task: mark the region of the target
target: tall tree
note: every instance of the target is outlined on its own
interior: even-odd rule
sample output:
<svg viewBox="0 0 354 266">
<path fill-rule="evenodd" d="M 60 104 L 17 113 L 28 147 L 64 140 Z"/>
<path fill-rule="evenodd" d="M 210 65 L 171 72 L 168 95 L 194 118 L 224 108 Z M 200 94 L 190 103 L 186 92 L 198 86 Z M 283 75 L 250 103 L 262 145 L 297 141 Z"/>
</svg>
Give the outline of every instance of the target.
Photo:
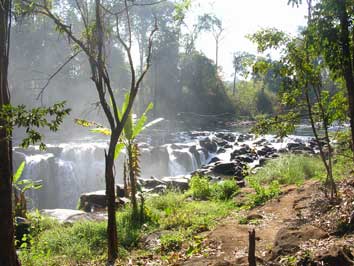
<svg viewBox="0 0 354 266">
<path fill-rule="evenodd" d="M 136 97 L 144 77 L 150 66 L 151 55 L 153 36 L 157 29 L 157 24 L 153 24 L 148 40 L 147 47 L 146 64 L 142 73 L 137 74 L 133 60 L 132 49 L 132 24 L 130 10 L 133 6 L 140 4 L 126 0 L 116 3 L 110 1 L 96 0 L 90 5 L 91 1 L 75 1 L 75 7 L 80 16 L 80 20 L 82 24 L 83 34 L 78 33 L 73 31 L 71 26 L 65 24 L 65 20 L 54 10 L 48 2 L 24 0 L 31 9 L 52 19 L 59 31 L 63 33 L 71 40 L 74 45 L 73 49 L 81 49 L 85 54 L 89 62 L 92 77 L 91 78 L 95 85 L 100 104 L 104 112 L 109 124 L 111 132 L 108 148 L 105 152 L 105 177 L 108 214 L 107 234 L 108 240 L 108 264 L 113 264 L 118 256 L 118 245 L 116 217 L 115 188 L 114 160 L 118 142 L 124 129 L 124 126 L 131 113 L 134 101 Z M 130 78 L 129 100 L 124 109 L 123 113 L 119 115 L 118 103 L 113 90 L 109 73 L 106 64 L 107 60 L 106 45 L 108 40 L 109 32 L 111 33 L 111 38 L 115 38 L 126 53 L 129 64 L 131 79 Z"/>
<path fill-rule="evenodd" d="M 18 265 L 14 244 L 13 210 L 12 209 L 12 146 L 11 137 L 6 129 L 6 121 L 0 120 L 0 203 L 0 241 L 1 245 L 0 252 L 0 266 L 11 266 Z M 11 10 L 12 0 L 1 0 L 0 5 L 0 108 L 10 104 L 10 97 L 8 85 L 8 72 L 9 58 L 10 38 L 11 16 Z"/>
<path fill-rule="evenodd" d="M 222 20 L 213 14 L 204 14 L 198 18 L 199 22 L 198 22 L 200 30 L 204 30 L 212 33 L 213 36 L 215 41 L 215 64 L 217 69 L 218 69 L 219 63 L 219 53 L 220 41 L 221 43 L 223 37 L 222 34 L 224 33 L 225 29 L 222 24 Z"/>
<path fill-rule="evenodd" d="M 0 266 L 15 266 L 20 265 L 16 253 L 14 242 L 14 224 L 12 204 L 13 187 L 12 144 L 12 134 L 14 127 L 25 127 L 26 136 L 22 141 L 21 145 L 24 147 L 40 142 L 40 148 L 44 150 L 45 146 L 42 140 L 42 135 L 37 131 L 39 127 L 47 127 L 52 131 L 56 131 L 63 120 L 63 117 L 69 113 L 70 109 L 64 109 L 64 103 L 55 104 L 52 108 L 41 107 L 27 111 L 24 105 L 16 107 L 12 106 L 10 100 L 10 93 L 8 85 L 8 72 L 10 44 L 10 34 L 12 14 L 12 0 L 2 0 L 0 3 L 0 162 L 0 237 L 1 246 L 0 251 Z M 56 117 L 52 121 L 47 120 L 48 115 Z"/>
<path fill-rule="evenodd" d="M 354 19 L 354 3 L 350 0 L 323 0 L 314 5 L 312 13 L 313 20 L 312 27 L 317 33 L 317 40 L 320 45 L 319 47 L 324 58 L 332 71 L 336 76 L 344 79 L 346 86 L 349 105 L 348 110 L 350 121 L 352 140 L 352 149 L 354 152 L 354 35 L 354 29 L 352 23 Z"/>
<path fill-rule="evenodd" d="M 246 52 L 235 52 L 233 55 L 233 66 L 234 70 L 233 89 L 233 95 L 237 94 L 236 93 L 236 89 L 237 75 L 240 74 L 246 76 L 247 76 L 249 66 L 251 65 L 255 58 L 255 56 Z"/>
</svg>

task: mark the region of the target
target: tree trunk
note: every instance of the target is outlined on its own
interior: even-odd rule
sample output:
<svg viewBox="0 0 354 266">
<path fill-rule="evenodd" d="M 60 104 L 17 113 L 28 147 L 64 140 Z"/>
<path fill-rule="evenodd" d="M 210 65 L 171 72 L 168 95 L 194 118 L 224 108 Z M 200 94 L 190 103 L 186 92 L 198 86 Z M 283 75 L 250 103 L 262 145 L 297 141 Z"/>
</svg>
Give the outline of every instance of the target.
<svg viewBox="0 0 354 266">
<path fill-rule="evenodd" d="M 11 136 L 6 131 L 6 121 L 0 121 L 0 246 L 0 266 L 15 266 L 19 265 L 16 254 L 14 242 L 14 226 L 13 221 L 12 198 L 12 147 Z M 10 21 L 11 0 L 1 0 L 0 6 L 0 108 L 4 105 L 10 104 L 10 98 L 8 86 L 9 39 Z"/>
<path fill-rule="evenodd" d="M 350 122 L 352 137 L 352 144 L 351 142 L 352 151 L 354 151 L 354 81 L 353 64 L 350 49 L 349 25 L 349 21 L 348 14 L 346 8 L 346 0 L 338 0 L 338 9 L 340 24 L 341 31 L 340 32 L 340 37 L 342 52 L 342 66 L 347 89 L 348 93 L 349 109 Z"/>
<path fill-rule="evenodd" d="M 233 96 L 237 95 L 236 94 L 236 85 L 237 73 L 236 68 L 234 73 L 233 88 Z"/>
<path fill-rule="evenodd" d="M 131 200 L 133 211 L 132 215 L 133 219 L 139 218 L 138 217 L 138 209 L 136 195 L 136 190 L 137 192 L 136 185 L 136 181 L 133 166 L 133 159 L 134 161 L 133 154 L 133 142 L 132 144 L 130 141 L 128 150 L 129 166 L 129 173 L 131 189 Z"/>
<path fill-rule="evenodd" d="M 255 253 L 256 249 L 256 238 L 255 231 L 253 228 L 252 231 L 249 231 L 249 247 L 248 258 L 249 266 L 256 266 L 256 257 Z"/>
<path fill-rule="evenodd" d="M 116 143 L 115 144 L 111 137 L 109 152 L 105 157 L 106 166 L 105 173 L 106 190 L 108 213 L 107 235 L 108 239 L 108 262 L 113 264 L 118 257 L 118 245 L 117 230 L 116 215 L 115 192 L 115 182 L 113 170 L 114 164 L 114 152 L 112 154 L 111 150 L 112 150 L 111 146 L 115 147 Z M 114 147 L 113 150 L 114 151 Z"/>
<path fill-rule="evenodd" d="M 216 69 L 216 73 L 218 73 L 218 64 L 219 50 L 219 40 L 220 39 L 216 38 L 216 57 L 215 61 Z"/>
</svg>

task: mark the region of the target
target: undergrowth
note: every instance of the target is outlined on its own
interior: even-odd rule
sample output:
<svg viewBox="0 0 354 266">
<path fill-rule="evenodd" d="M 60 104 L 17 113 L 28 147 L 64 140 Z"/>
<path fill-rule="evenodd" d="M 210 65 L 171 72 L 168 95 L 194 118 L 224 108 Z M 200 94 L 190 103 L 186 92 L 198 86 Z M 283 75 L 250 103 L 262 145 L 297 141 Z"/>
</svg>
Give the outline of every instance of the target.
<svg viewBox="0 0 354 266">
<path fill-rule="evenodd" d="M 269 184 L 273 181 L 277 181 L 281 185 L 288 185 L 292 184 L 301 185 L 306 180 L 314 178 L 320 178 L 325 175 L 325 170 L 322 162 L 319 157 L 315 156 L 301 155 L 284 155 L 276 159 L 268 161 L 265 166 L 257 171 L 257 173 L 249 177 L 249 180 L 257 180 L 261 184 Z"/>
</svg>

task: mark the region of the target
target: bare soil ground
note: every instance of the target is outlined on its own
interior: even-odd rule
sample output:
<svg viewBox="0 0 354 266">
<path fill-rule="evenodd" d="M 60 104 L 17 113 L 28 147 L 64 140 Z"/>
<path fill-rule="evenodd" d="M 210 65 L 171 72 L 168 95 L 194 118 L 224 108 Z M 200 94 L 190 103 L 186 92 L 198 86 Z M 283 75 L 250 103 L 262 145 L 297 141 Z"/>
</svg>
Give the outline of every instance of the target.
<svg viewBox="0 0 354 266">
<path fill-rule="evenodd" d="M 248 264 L 247 260 L 248 246 L 248 231 L 254 228 L 256 232 L 257 241 L 256 246 L 256 256 L 262 260 L 267 260 L 272 256 L 271 252 L 277 235 L 280 230 L 299 223 L 301 219 L 301 210 L 308 207 L 314 192 L 318 191 L 319 183 L 314 181 L 308 181 L 300 188 L 293 186 L 284 187 L 282 195 L 277 199 L 271 200 L 264 205 L 242 213 L 235 213 L 224 220 L 212 231 L 206 236 L 201 254 L 191 257 L 185 261 L 180 261 L 175 265 L 184 266 L 193 266 L 222 265 L 226 266 Z M 260 218 L 258 219 L 250 220 L 248 224 L 240 224 L 240 215 L 249 218 Z"/>
</svg>

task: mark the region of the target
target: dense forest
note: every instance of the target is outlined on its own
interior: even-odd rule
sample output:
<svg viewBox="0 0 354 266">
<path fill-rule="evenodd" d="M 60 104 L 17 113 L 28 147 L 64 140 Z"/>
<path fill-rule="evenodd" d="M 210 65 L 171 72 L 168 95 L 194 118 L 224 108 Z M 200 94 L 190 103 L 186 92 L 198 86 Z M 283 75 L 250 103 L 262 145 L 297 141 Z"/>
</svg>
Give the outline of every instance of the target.
<svg viewBox="0 0 354 266">
<path fill-rule="evenodd" d="M 234 49 L 228 57 L 230 69 L 225 65 L 225 42 L 229 40 L 231 27 L 223 15 L 212 11 L 220 2 L 210 3 L 211 11 L 204 8 L 207 4 L 196 0 L 52 0 L 0 0 L 0 266 L 41 265 L 354 265 L 354 154 L 354 2 L 350 0 L 282 0 L 292 9 L 306 10 L 304 24 L 295 32 L 289 32 L 273 27 L 261 27 L 244 37 L 254 48 Z M 230 3 L 230 8 L 243 8 L 239 3 Z M 212 58 L 203 48 L 212 46 Z"/>
</svg>

